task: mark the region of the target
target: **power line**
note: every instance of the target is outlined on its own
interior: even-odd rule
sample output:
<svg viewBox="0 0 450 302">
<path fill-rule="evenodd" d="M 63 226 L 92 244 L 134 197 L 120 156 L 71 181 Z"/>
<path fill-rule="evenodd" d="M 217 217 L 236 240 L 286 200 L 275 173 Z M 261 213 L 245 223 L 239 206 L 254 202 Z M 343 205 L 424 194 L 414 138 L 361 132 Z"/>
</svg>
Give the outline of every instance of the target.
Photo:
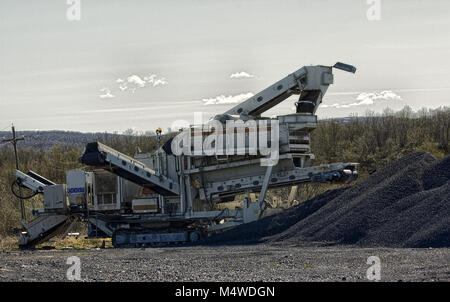
<svg viewBox="0 0 450 302">
<path fill-rule="evenodd" d="M 0 131 L 2 131 L 8 128 L 14 126 L 11 124 L 8 125 L 0 129 Z"/>
<path fill-rule="evenodd" d="M 0 131 L 2 131 L 10 127 L 10 125 L 8 125 L 5 127 L 0 129 Z"/>
</svg>

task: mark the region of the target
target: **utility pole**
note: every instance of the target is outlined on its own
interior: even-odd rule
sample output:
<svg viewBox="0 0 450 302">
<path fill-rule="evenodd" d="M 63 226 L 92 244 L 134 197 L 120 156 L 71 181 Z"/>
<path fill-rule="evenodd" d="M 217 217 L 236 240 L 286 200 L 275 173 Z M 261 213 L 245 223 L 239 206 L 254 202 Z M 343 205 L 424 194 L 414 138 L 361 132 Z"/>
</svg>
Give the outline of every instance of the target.
<svg viewBox="0 0 450 302">
<path fill-rule="evenodd" d="M 19 170 L 19 161 L 17 149 L 17 142 L 19 141 L 23 141 L 25 137 L 17 138 L 16 135 L 15 128 L 13 124 L 12 127 L 12 139 L 2 140 L 1 143 L 12 143 L 14 149 L 16 170 Z M 25 212 L 23 200 L 19 198 L 21 213 L 22 221 L 25 221 Z M 22 196 L 22 192 L 20 186 L 19 187 L 19 195 Z"/>
</svg>

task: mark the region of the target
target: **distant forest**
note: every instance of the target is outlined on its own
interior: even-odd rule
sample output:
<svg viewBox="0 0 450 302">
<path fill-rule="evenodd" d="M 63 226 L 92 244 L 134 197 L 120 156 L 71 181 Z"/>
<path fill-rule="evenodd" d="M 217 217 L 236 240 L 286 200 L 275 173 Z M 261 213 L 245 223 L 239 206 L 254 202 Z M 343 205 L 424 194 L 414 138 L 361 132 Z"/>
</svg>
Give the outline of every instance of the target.
<svg viewBox="0 0 450 302">
<path fill-rule="evenodd" d="M 343 119 L 332 119 L 320 121 L 317 128 L 312 134 L 312 151 L 316 157 L 313 164 L 340 162 L 360 162 L 359 172 L 363 177 L 392 161 L 417 150 L 425 150 L 440 159 L 450 153 L 450 108 L 446 107 L 433 110 L 422 109 L 416 112 L 405 106 L 400 112 L 385 110 L 382 114 L 368 113 L 362 117 L 355 116 Z M 132 156 L 137 152 L 150 152 L 156 150 L 157 146 L 156 138 L 153 132 L 134 133 L 131 129 L 122 134 L 64 132 L 66 131 L 32 131 L 18 132 L 18 136 L 24 135 L 25 140 L 18 143 L 19 149 L 20 169 L 24 171 L 32 170 L 57 183 L 65 183 L 65 170 L 83 167 L 77 161 L 86 143 L 93 141 L 99 141 L 122 152 Z M 0 148 L 0 235 L 12 235 L 14 227 L 20 227 L 20 214 L 18 201 L 10 192 L 10 187 L 14 179 L 14 155 L 10 144 L 2 144 Z M 304 200 L 327 190 L 327 186 L 303 185 L 304 189 L 299 191 L 297 199 Z M 33 208 L 42 202 L 39 196 L 26 201 L 26 208 Z M 10 138 L 11 133 L 6 131 L 0 132 L 0 138 Z M 283 199 L 287 194 L 285 190 L 277 190 Z M 172 134 L 168 134 L 163 137 L 163 142 L 169 138 Z"/>
</svg>

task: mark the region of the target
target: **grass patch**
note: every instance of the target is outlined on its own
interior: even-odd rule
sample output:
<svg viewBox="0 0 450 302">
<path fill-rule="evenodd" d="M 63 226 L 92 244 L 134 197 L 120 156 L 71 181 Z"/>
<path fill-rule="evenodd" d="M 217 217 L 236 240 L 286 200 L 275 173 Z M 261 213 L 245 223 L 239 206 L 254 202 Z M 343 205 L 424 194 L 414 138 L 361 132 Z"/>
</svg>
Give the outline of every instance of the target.
<svg viewBox="0 0 450 302">
<path fill-rule="evenodd" d="M 13 250 L 18 249 L 17 240 L 17 238 L 11 236 L 8 236 L 4 237 L 0 237 L 0 250 Z"/>
<path fill-rule="evenodd" d="M 94 238 L 88 239 L 83 236 L 73 237 L 75 236 L 68 236 L 63 239 L 57 237 L 47 242 L 37 245 L 36 248 L 48 248 L 50 247 L 58 250 L 67 249 L 81 249 L 104 248 L 113 248 L 111 238 Z"/>
<path fill-rule="evenodd" d="M 66 238 L 56 237 L 51 240 L 35 246 L 36 249 L 49 249 L 49 248 L 58 250 L 71 249 L 81 249 L 104 248 L 113 248 L 111 238 L 94 238 L 88 239 L 83 236 L 74 237 L 72 236 L 67 236 Z M 13 236 L 8 236 L 6 237 L 0 237 L 0 251 L 18 250 L 19 248 L 18 243 L 17 245 L 18 238 Z"/>
</svg>

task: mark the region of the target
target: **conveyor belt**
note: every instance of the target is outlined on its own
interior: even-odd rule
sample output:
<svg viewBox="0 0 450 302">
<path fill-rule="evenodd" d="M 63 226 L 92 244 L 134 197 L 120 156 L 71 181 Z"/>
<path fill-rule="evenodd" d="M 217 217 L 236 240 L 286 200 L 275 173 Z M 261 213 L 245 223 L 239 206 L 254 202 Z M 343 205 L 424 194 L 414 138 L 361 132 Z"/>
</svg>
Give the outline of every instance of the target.
<svg viewBox="0 0 450 302">
<path fill-rule="evenodd" d="M 308 111 L 313 115 L 322 101 L 322 98 L 325 94 L 329 85 L 333 83 L 332 67 L 354 73 L 356 72 L 356 67 L 339 62 L 332 66 L 305 66 L 275 83 L 243 102 L 226 111 L 225 114 L 232 115 L 243 115 L 259 116 L 296 93 L 300 95 L 299 101 L 308 101 L 311 107 Z"/>
<path fill-rule="evenodd" d="M 55 185 L 55 183 L 32 171 L 30 171 L 26 174 L 18 170 L 15 170 L 15 174 L 18 178 L 18 182 L 21 186 L 29 188 L 31 190 L 36 193 L 43 193 L 44 187 L 52 185 Z"/>
<path fill-rule="evenodd" d="M 93 142 L 87 144 L 84 152 L 79 161 L 84 164 L 95 167 L 102 168 L 130 181 L 139 185 L 150 189 L 161 195 L 179 195 L 179 184 L 149 168 L 144 164 L 99 142 Z"/>
</svg>

